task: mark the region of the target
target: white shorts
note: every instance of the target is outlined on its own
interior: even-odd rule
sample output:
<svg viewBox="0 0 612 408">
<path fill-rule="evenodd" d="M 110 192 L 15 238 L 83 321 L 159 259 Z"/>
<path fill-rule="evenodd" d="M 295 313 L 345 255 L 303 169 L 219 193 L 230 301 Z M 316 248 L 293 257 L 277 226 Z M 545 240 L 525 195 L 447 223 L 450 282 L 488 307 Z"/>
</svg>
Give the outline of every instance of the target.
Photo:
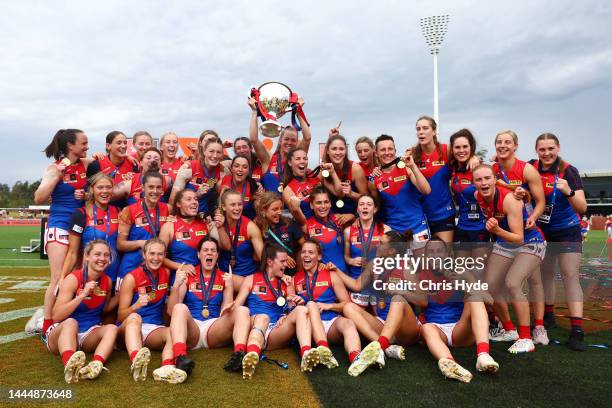
<svg viewBox="0 0 612 408">
<path fill-rule="evenodd" d="M 204 321 L 198 319 L 194 319 L 194 323 L 195 322 L 199 328 L 199 339 L 197 345 L 192 349 L 208 348 L 208 337 L 207 339 L 209 329 L 212 325 L 218 318 L 211 318 Z"/>
<path fill-rule="evenodd" d="M 429 230 L 426 228 L 417 232 L 413 232 L 413 239 L 410 245 L 410 249 L 414 250 L 418 250 L 424 248 L 430 238 L 430 234 Z"/>
<path fill-rule="evenodd" d="M 546 242 L 537 242 L 535 243 L 530 243 L 519 246 L 510 246 L 500 245 L 499 243 L 495 243 L 493 247 L 492 253 L 511 259 L 515 258 L 517 254 L 524 253 L 533 255 L 537 257 L 542 261 L 545 256 L 547 244 Z"/>
<path fill-rule="evenodd" d="M 331 319 L 327 320 L 322 320 L 323 325 L 326 336 L 334 323 L 340 316 L 336 316 Z"/>
<path fill-rule="evenodd" d="M 63 245 L 69 245 L 69 235 L 68 231 L 60 228 L 52 227 L 51 228 L 47 227 L 45 231 L 44 244 L 45 249 L 48 243 L 56 242 Z"/>
<path fill-rule="evenodd" d="M 141 328 L 142 340 L 143 344 L 145 343 L 148 336 L 154 331 L 158 329 L 165 328 L 168 326 L 152 324 L 147 323 L 143 323 Z"/>
<path fill-rule="evenodd" d="M 350 292 L 350 300 L 354 303 L 358 305 L 363 307 L 367 307 L 370 303 L 370 297 L 369 295 L 365 295 L 363 294 Z"/>
<path fill-rule="evenodd" d="M 87 330 L 83 332 L 79 332 L 77 335 L 77 345 L 79 350 L 81 350 L 84 342 L 88 335 L 92 333 L 94 330 L 101 327 L 101 325 L 94 325 Z"/>
<path fill-rule="evenodd" d="M 445 335 L 447 338 L 447 342 L 448 346 L 453 346 L 452 339 L 453 341 L 452 333 L 457 323 L 458 322 L 453 322 L 455 323 L 447 323 L 443 324 L 435 323 L 431 323 L 441 330 Z"/>
</svg>

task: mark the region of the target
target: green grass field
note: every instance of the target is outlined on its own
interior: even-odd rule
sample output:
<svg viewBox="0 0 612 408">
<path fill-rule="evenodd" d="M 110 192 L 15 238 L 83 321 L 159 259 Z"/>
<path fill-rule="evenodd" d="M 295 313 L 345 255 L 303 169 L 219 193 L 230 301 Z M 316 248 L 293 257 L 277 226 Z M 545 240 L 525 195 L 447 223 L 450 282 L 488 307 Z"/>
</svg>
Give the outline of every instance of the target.
<svg viewBox="0 0 612 408">
<path fill-rule="evenodd" d="M 184 385 L 156 384 L 151 377 L 144 383 L 134 384 L 129 373 L 129 361 L 125 351 L 117 351 L 106 364 L 109 369 L 97 381 L 66 385 L 59 357 L 48 354 L 38 337 L 9 341 L 22 332 L 28 316 L 15 317 L 8 313 L 41 305 L 48 270 L 35 254 L 6 253 L 7 249 L 27 244 L 37 233 L 37 229 L 30 227 L 0 227 L 0 353 L 0 388 L 71 388 L 77 397 L 68 405 L 121 407 L 130 406 L 164 407 L 171 406 L 267 406 L 278 405 L 348 407 L 374 406 L 379 407 L 415 406 L 450 407 L 465 406 L 530 407 L 609 406 L 612 355 L 610 349 L 591 347 L 584 353 L 572 352 L 562 344 L 538 346 L 536 352 L 519 356 L 511 355 L 505 351 L 509 344 L 492 343 L 492 355 L 500 364 L 500 374 L 491 377 L 477 373 L 474 367 L 476 358 L 473 347 L 453 349 L 455 358 L 475 375 L 470 385 L 443 379 L 433 358 L 423 346 L 413 346 L 406 349 L 407 361 L 388 361 L 384 370 L 370 369 L 356 379 L 345 374 L 348 367 L 347 356 L 341 348 L 333 347 L 341 366 L 333 371 L 319 367 L 311 374 L 300 373 L 297 350 L 292 349 L 270 352 L 268 356 L 290 363 L 287 370 L 261 362 L 252 381 L 243 381 L 240 376 L 226 373 L 221 368 L 231 352 L 229 348 L 217 350 L 199 350 L 192 353 L 197 365 L 193 376 Z M 585 323 L 587 344 L 612 344 L 612 325 L 594 321 Z M 585 315 L 605 319 L 612 319 L 611 304 L 596 299 L 585 306 Z M 598 258 L 605 241 L 605 234 L 594 232 L 585 246 L 585 254 Z M 564 343 L 569 333 L 566 319 L 558 318 L 561 327 L 549 332 L 550 339 Z M 150 371 L 160 365 L 159 353 L 154 352 Z M 52 405 L 30 402 L 18 406 L 41 406 Z M 564 313 L 563 305 L 559 304 L 558 313 Z"/>
</svg>

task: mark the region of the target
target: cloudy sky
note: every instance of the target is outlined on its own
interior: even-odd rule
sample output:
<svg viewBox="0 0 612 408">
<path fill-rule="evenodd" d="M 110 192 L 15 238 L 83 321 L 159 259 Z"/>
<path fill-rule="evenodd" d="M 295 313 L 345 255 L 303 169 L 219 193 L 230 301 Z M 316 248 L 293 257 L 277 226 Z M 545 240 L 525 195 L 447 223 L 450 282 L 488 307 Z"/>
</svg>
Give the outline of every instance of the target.
<svg viewBox="0 0 612 408">
<path fill-rule="evenodd" d="M 304 98 L 316 141 L 324 141 L 328 128 L 343 120 L 342 133 L 352 140 L 362 135 L 376 136 L 384 132 L 395 136 L 401 148 L 415 143 L 414 119 L 423 114 L 432 114 L 432 61 L 419 28 L 419 17 L 448 13 L 452 17 L 440 57 L 440 129 L 443 142 L 457 129 L 467 127 L 474 132 L 480 145 L 492 151 L 492 141 L 497 130 L 514 129 L 520 137 L 519 158 L 534 157 L 533 143 L 537 135 L 547 130 L 560 136 L 563 156 L 582 171 L 612 170 L 610 143 L 612 95 L 612 3 L 604 1 L 524 1 L 502 2 L 476 1 L 319 1 L 297 2 L 237 1 L 227 2 L 199 1 L 63 2 L 6 2 L 0 16 L 2 57 L 0 63 L 0 136 L 5 148 L 0 149 L 0 183 L 39 179 L 48 161 L 41 152 L 58 128 L 77 127 L 88 133 L 92 152 L 103 150 L 103 139 L 110 130 L 121 130 L 129 135 L 144 128 L 156 136 L 170 129 L 182 136 L 193 136 L 210 127 L 229 139 L 247 133 L 249 111 L 245 99 L 250 88 L 271 80 L 287 83 Z"/>
</svg>

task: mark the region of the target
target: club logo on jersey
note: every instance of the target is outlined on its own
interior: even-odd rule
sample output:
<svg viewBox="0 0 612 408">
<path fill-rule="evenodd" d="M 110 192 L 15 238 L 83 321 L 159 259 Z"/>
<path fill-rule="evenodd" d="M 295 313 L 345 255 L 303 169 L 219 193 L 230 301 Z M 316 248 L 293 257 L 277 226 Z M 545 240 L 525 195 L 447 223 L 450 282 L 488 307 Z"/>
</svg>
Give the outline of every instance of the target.
<svg viewBox="0 0 612 408">
<path fill-rule="evenodd" d="M 182 233 L 182 238 L 185 239 L 190 239 L 191 235 L 189 231 L 185 231 L 183 232 Z"/>
<path fill-rule="evenodd" d="M 254 294 L 260 294 L 264 295 L 267 293 L 267 289 L 266 286 L 261 285 L 256 287 L 255 287 L 252 292 Z"/>
<path fill-rule="evenodd" d="M 96 225 L 104 225 L 105 223 L 104 219 L 98 219 L 94 222 L 96 222 Z"/>
<path fill-rule="evenodd" d="M 169 173 L 168 169 L 161 169 L 161 174 L 164 175 L 168 175 Z"/>
<path fill-rule="evenodd" d="M 388 180 L 384 180 L 383 182 L 378 185 L 378 189 L 381 190 L 381 191 L 386 189 L 389 188 L 389 184 Z"/>
<path fill-rule="evenodd" d="M 128 173 L 121 175 L 121 177 L 124 181 L 131 180 L 133 177 L 133 172 L 128 172 Z"/>
<path fill-rule="evenodd" d="M 315 228 L 310 230 L 310 235 L 313 236 L 318 236 L 322 235 L 322 228 Z"/>
</svg>

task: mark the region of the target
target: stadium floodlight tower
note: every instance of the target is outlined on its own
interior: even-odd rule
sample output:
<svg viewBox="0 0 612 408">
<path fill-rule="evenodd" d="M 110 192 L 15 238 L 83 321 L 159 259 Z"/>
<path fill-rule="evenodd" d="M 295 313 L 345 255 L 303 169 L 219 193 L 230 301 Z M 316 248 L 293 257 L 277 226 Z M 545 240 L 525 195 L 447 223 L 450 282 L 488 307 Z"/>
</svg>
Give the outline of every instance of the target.
<svg viewBox="0 0 612 408">
<path fill-rule="evenodd" d="M 433 57 L 434 110 L 434 118 L 439 125 L 438 83 L 438 75 L 437 56 L 439 53 L 447 28 L 449 20 L 449 15 L 440 15 L 421 18 L 420 21 L 421 28 L 427 44 Z"/>
</svg>

